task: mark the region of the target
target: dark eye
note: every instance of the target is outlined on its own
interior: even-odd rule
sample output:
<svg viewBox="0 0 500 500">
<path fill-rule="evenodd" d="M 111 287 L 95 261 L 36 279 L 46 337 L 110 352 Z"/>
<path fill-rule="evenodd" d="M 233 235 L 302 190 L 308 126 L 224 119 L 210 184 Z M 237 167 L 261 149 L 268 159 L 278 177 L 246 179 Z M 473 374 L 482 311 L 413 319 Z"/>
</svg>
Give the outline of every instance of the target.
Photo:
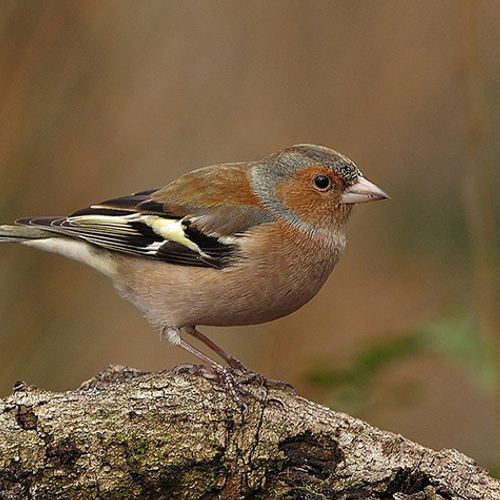
<svg viewBox="0 0 500 500">
<path fill-rule="evenodd" d="M 313 183 L 315 187 L 321 190 L 325 190 L 330 187 L 331 182 L 329 177 L 325 175 L 319 174 L 313 178 Z"/>
</svg>

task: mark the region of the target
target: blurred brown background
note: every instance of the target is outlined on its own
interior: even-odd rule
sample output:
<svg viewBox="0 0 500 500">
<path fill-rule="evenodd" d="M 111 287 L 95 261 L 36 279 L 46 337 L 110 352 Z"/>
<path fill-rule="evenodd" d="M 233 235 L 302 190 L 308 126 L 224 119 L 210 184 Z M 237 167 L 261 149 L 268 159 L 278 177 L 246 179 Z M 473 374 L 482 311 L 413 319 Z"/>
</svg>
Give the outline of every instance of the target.
<svg viewBox="0 0 500 500">
<path fill-rule="evenodd" d="M 29 215 L 64 215 L 93 202 L 163 184 L 191 169 L 213 163 L 256 159 L 294 143 L 309 142 L 331 146 L 354 159 L 369 179 L 391 193 L 393 200 L 358 207 L 349 225 L 349 248 L 323 291 L 301 311 L 274 323 L 244 328 L 204 330 L 258 372 L 294 383 L 299 393 L 435 448 L 454 447 L 474 457 L 481 464 L 499 470 L 500 394 L 498 387 L 498 246 L 500 126 L 500 4 L 496 1 L 380 0 L 376 2 L 284 0 L 148 1 L 11 1 L 0 2 L 0 223 Z M 18 378 L 53 391 L 72 389 L 111 362 L 148 370 L 162 370 L 193 359 L 162 341 L 134 307 L 120 299 L 106 279 L 71 261 L 18 246 L 2 245 L 0 252 L 0 393 L 5 396 Z"/>
</svg>

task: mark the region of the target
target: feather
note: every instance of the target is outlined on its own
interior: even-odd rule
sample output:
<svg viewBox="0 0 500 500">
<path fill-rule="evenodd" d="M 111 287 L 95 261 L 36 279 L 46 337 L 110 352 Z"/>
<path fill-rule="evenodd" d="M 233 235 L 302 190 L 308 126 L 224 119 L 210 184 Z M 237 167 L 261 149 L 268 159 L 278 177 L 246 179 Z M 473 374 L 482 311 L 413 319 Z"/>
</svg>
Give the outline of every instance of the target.
<svg viewBox="0 0 500 500">
<path fill-rule="evenodd" d="M 151 258 L 182 265 L 221 268 L 227 267 L 237 258 L 240 238 L 252 227 L 272 221 L 274 217 L 262 207 L 256 205 L 245 176 L 243 165 L 230 165 L 232 175 L 214 181 L 213 177 L 219 176 L 219 171 L 206 168 L 187 174 L 163 189 L 151 189 L 112 199 L 79 210 L 67 217 L 43 217 L 19 219 L 16 223 L 35 227 L 71 238 L 83 240 L 94 245 L 113 251 Z M 210 176 L 212 189 L 205 192 L 194 188 L 207 181 Z M 240 193 L 235 193 L 236 185 L 240 185 Z M 180 196 L 177 190 L 183 188 L 184 192 Z M 241 194 L 241 183 L 245 188 Z"/>
</svg>

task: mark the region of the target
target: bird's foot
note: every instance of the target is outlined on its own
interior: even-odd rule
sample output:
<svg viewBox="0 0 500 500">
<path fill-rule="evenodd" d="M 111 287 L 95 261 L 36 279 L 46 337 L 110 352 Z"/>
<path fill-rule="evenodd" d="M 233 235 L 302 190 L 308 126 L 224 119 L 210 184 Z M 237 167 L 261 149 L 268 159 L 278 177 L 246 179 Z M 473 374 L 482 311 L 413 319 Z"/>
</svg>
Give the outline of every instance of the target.
<svg viewBox="0 0 500 500">
<path fill-rule="evenodd" d="M 234 401 L 246 412 L 249 408 L 243 398 L 250 398 L 262 404 L 278 403 L 283 406 L 283 402 L 276 398 L 270 398 L 266 393 L 251 385 L 258 384 L 259 388 L 285 390 L 291 390 L 295 395 L 295 391 L 292 385 L 278 380 L 268 379 L 263 375 L 252 371 L 247 368 L 241 363 L 237 368 L 233 367 L 229 368 L 216 364 L 208 366 L 203 365 L 185 364 L 179 365 L 173 369 L 174 373 L 186 373 L 202 376 L 207 379 L 219 381 L 224 386 L 231 396 Z"/>
<path fill-rule="evenodd" d="M 261 386 L 272 389 L 289 390 L 295 395 L 296 393 L 295 388 L 291 384 L 275 379 L 270 379 L 261 374 L 250 369 L 242 362 L 238 358 L 232 357 L 227 361 L 232 369 L 241 374 L 239 381 L 242 384 L 249 384 L 254 382 Z"/>
<path fill-rule="evenodd" d="M 249 370 L 248 370 L 239 378 L 240 383 L 245 384 L 250 384 L 254 382 L 263 387 L 270 389 L 287 390 L 291 391 L 293 395 L 296 395 L 296 391 L 292 384 L 280 380 L 274 379 L 270 379 L 259 373 Z"/>
<path fill-rule="evenodd" d="M 270 401 L 267 396 L 262 396 L 258 390 L 248 386 L 255 383 L 262 388 L 269 389 L 290 390 L 295 394 L 295 389 L 290 384 L 277 380 L 268 379 L 264 376 L 251 370 L 241 361 L 227 352 L 216 344 L 194 327 L 184 328 L 188 333 L 202 342 L 223 359 L 230 366 L 228 368 L 220 364 L 209 356 L 182 339 L 179 345 L 205 363 L 213 375 L 206 378 L 217 378 L 222 381 L 233 397 L 237 402 L 241 402 L 241 398 L 238 394 L 245 396 L 249 396 L 260 402 L 265 403 Z"/>
</svg>

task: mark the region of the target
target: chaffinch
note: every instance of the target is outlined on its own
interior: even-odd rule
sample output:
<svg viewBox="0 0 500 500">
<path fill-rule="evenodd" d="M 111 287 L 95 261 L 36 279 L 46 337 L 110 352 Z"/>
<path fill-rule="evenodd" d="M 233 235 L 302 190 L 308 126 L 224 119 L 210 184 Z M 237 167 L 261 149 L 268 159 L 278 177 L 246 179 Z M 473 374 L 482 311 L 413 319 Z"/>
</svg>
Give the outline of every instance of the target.
<svg viewBox="0 0 500 500">
<path fill-rule="evenodd" d="M 80 210 L 67 217 L 31 217 L 17 220 L 15 225 L 0 225 L 0 241 L 15 242 L 68 257 L 85 264 L 110 277 L 120 294 L 141 309 L 152 324 L 160 329 L 172 344 L 181 346 L 206 363 L 211 371 L 223 379 L 237 400 L 236 392 L 249 393 L 238 380 L 251 372 L 239 361 L 207 338 L 197 329 L 198 325 L 228 326 L 258 324 L 285 316 L 300 308 L 318 292 L 334 268 L 346 245 L 345 226 L 354 204 L 388 198 L 387 194 L 365 178 L 350 159 L 326 147 L 301 144 L 277 152 L 259 161 L 208 166 L 188 173 L 162 188 L 152 189 L 105 201 Z M 230 368 L 226 368 L 182 338 L 182 331 L 199 339 L 226 361 Z"/>
</svg>

